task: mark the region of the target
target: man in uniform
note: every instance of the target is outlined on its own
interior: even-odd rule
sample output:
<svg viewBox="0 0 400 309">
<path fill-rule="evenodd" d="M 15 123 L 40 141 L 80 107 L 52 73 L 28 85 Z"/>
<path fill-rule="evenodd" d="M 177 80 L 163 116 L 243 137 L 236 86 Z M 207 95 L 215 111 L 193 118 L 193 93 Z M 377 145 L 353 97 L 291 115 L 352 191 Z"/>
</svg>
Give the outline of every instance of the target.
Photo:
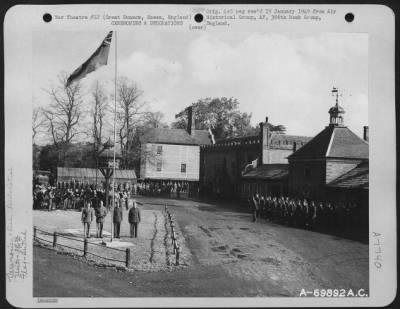
<svg viewBox="0 0 400 309">
<path fill-rule="evenodd" d="M 102 237 L 104 236 L 102 236 L 104 220 L 107 214 L 107 210 L 106 209 L 103 205 L 103 201 L 100 201 L 100 208 L 99 206 L 96 210 L 95 216 L 96 214 L 97 232 L 96 231 L 97 237 L 103 238 Z"/>
<path fill-rule="evenodd" d="M 309 217 L 310 227 L 313 231 L 316 228 L 317 224 L 317 220 L 318 212 L 317 207 L 314 201 L 311 201 L 309 212 Z"/>
<path fill-rule="evenodd" d="M 48 211 L 50 212 L 52 210 L 53 206 L 54 196 L 54 192 L 52 187 L 49 187 L 48 196 Z"/>
<path fill-rule="evenodd" d="M 302 224 L 304 228 L 309 228 L 310 223 L 309 220 L 309 207 L 308 203 L 306 199 L 303 200 L 303 205 L 302 210 L 303 210 L 302 214 L 303 220 L 302 219 L 303 223 Z"/>
<path fill-rule="evenodd" d="M 141 220 L 140 210 L 137 208 L 137 204 L 136 200 L 133 200 L 133 205 L 128 214 L 128 219 L 130 226 L 130 235 L 131 239 L 133 237 L 137 238 L 138 232 L 138 226 Z"/>
<path fill-rule="evenodd" d="M 119 203 L 115 203 L 115 206 L 113 214 L 114 235 L 114 238 L 120 238 L 120 228 L 123 217 L 122 206 L 121 208 Z"/>
<path fill-rule="evenodd" d="M 251 200 L 251 209 L 253 218 L 252 221 L 255 222 L 257 218 L 258 208 L 258 204 L 257 199 L 255 195 L 254 194 Z"/>
<path fill-rule="evenodd" d="M 259 194 L 257 193 L 255 197 L 255 198 L 257 205 L 257 218 L 260 218 L 261 212 L 261 200 Z"/>
<path fill-rule="evenodd" d="M 93 220 L 93 208 L 91 208 L 91 203 L 89 202 L 87 203 L 86 203 L 82 211 L 81 220 L 84 226 L 84 237 L 90 238 L 90 227 L 91 223 Z"/>
</svg>

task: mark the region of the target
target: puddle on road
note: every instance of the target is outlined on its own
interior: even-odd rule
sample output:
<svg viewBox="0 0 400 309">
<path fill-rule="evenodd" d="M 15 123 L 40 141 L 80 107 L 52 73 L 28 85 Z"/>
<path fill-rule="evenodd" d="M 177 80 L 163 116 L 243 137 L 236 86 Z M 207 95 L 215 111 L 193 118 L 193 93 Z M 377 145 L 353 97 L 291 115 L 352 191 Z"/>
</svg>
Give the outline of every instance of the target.
<svg viewBox="0 0 400 309">
<path fill-rule="evenodd" d="M 228 247 L 227 245 L 222 245 L 220 246 L 211 248 L 212 251 L 217 252 L 225 251 L 229 248 Z"/>
</svg>

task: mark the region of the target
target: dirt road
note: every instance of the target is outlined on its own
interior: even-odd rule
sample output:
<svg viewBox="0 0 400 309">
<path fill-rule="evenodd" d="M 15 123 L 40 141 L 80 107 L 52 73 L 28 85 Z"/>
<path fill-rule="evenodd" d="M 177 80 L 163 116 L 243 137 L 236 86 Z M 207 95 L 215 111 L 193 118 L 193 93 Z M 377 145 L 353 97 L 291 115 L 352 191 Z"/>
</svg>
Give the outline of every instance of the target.
<svg viewBox="0 0 400 309">
<path fill-rule="evenodd" d="M 184 256 L 187 267 L 173 272 L 116 272 L 109 270 L 94 268 L 79 261 L 59 264 L 57 259 L 72 259 L 65 256 L 57 255 L 44 249 L 36 248 L 34 264 L 35 296 L 93 296 L 97 295 L 108 296 L 298 296 L 302 289 L 311 290 L 318 288 L 368 290 L 368 245 L 328 235 L 277 225 L 265 220 L 259 220 L 253 224 L 250 214 L 223 208 L 214 204 L 191 201 L 164 200 L 152 198 L 137 198 L 146 204 L 142 208 L 148 211 L 161 211 L 166 203 L 179 226 Z M 54 283 L 54 278 L 64 277 L 69 279 Z M 85 283 L 82 289 L 77 288 L 76 282 Z M 100 280 L 106 276 L 112 280 Z"/>
</svg>

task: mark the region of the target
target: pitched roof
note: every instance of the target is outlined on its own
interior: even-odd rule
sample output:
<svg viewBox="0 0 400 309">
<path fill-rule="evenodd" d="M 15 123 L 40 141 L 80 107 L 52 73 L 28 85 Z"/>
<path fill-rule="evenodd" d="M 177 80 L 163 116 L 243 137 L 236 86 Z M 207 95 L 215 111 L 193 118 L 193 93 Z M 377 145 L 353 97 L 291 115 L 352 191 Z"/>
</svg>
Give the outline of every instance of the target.
<svg viewBox="0 0 400 309">
<path fill-rule="evenodd" d="M 140 138 L 140 143 L 156 143 L 169 144 L 192 145 L 198 145 L 198 141 L 190 135 L 189 135 L 187 131 L 183 129 L 177 129 L 157 128 L 153 128 L 146 131 Z"/>
<path fill-rule="evenodd" d="M 369 155 L 369 150 L 368 143 L 359 137 L 345 126 L 328 126 L 306 144 L 291 155 L 290 154 L 289 159 L 308 158 L 341 158 L 368 159 Z"/>
<path fill-rule="evenodd" d="M 365 162 L 358 165 L 358 166 L 346 173 L 330 182 L 327 186 L 330 187 L 360 189 L 369 189 L 369 162 Z"/>
<path fill-rule="evenodd" d="M 211 144 L 211 142 L 208 131 L 206 130 L 193 130 L 192 133 L 192 137 L 196 140 L 199 145 L 206 145 Z"/>
<path fill-rule="evenodd" d="M 247 179 L 252 178 L 261 179 L 278 180 L 282 180 L 288 178 L 289 166 L 288 164 L 266 164 L 264 165 L 258 166 L 242 175 L 242 178 Z"/>
</svg>

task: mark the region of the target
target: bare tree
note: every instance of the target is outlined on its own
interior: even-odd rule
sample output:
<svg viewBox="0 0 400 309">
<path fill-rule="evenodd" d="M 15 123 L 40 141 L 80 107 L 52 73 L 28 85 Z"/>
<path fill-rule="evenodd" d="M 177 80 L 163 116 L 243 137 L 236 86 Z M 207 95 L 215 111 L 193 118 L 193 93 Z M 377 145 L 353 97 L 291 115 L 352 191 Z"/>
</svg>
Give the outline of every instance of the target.
<svg viewBox="0 0 400 309">
<path fill-rule="evenodd" d="M 43 115 L 49 131 L 53 142 L 57 149 L 63 150 L 64 158 L 65 162 L 65 157 L 68 147 L 76 136 L 80 133 L 79 128 L 79 124 L 82 114 L 81 105 L 82 101 L 81 96 L 81 86 L 79 82 L 71 83 L 73 84 L 67 86 L 68 75 L 63 71 L 58 77 L 59 84 L 57 86 L 53 86 L 48 90 L 44 90 L 50 95 L 50 103 L 47 107 L 43 109 Z"/>
<path fill-rule="evenodd" d="M 32 118 L 32 139 L 33 143 L 35 143 L 35 139 L 38 134 L 38 133 L 42 132 L 42 129 L 45 123 L 45 118 L 44 118 L 41 110 L 39 107 L 35 107 L 34 109 L 33 107 Z"/>
<path fill-rule="evenodd" d="M 143 127 L 146 128 L 166 128 L 168 127 L 167 123 L 164 122 L 164 115 L 162 112 L 158 111 L 154 112 L 147 112 L 144 116 L 144 120 L 143 118 L 144 123 Z"/>
<path fill-rule="evenodd" d="M 132 151 L 132 142 L 135 129 L 142 120 L 145 113 L 143 110 L 146 105 L 146 102 L 140 100 L 142 92 L 137 86 L 136 84 L 125 77 L 121 77 L 118 81 L 117 88 L 117 95 L 118 99 L 117 110 L 118 132 L 124 166 L 129 168 L 131 163 L 130 154 Z"/>
</svg>

